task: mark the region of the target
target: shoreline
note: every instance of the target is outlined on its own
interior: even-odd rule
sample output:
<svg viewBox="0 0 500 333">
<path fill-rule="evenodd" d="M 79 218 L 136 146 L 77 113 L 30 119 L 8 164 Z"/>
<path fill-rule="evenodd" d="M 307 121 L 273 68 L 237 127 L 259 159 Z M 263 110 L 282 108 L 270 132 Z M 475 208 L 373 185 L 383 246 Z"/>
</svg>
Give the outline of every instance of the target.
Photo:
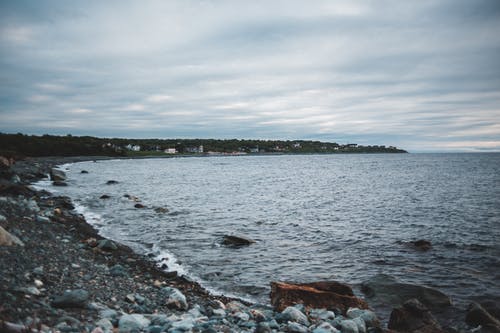
<svg viewBox="0 0 500 333">
<path fill-rule="evenodd" d="M 270 306 L 250 303 L 241 299 L 212 294 L 198 283 L 176 274 L 163 271 L 151 258 L 134 252 L 131 248 L 105 238 L 81 215 L 76 212 L 70 198 L 35 189 L 30 184 L 45 177 L 51 169 L 62 165 L 86 161 L 122 159 L 145 159 L 150 157 L 121 158 L 102 156 L 80 156 L 76 157 L 52 157 L 28 158 L 14 164 L 8 172 L 0 177 L 0 216 L 0 225 L 20 239 L 25 246 L 1 247 L 0 266 L 5 267 L 0 277 L 0 331 L 5 328 L 1 324 L 10 323 L 17 325 L 18 330 L 5 330 L 9 332 L 20 332 L 19 328 L 48 332 L 90 332 L 97 333 L 114 331 L 127 332 L 120 323 L 129 314 L 148 321 L 148 325 L 137 330 L 147 332 L 153 326 L 161 326 L 165 332 L 205 332 L 204 328 L 196 330 L 211 321 L 209 326 L 217 332 L 280 332 L 284 331 L 295 332 L 290 326 L 290 320 L 279 321 L 281 313 L 277 313 Z M 87 292 L 85 303 L 61 308 L 53 304 L 67 289 Z M 314 323 L 307 332 L 314 332 L 324 321 L 313 322 L 309 310 L 297 306 L 303 313 L 307 314 L 309 324 Z M 256 311 L 261 314 L 274 328 L 260 331 Z M 189 329 L 171 329 L 179 322 L 184 322 Z M 379 326 L 369 330 L 365 326 L 365 332 L 383 332 Z M 166 291 L 174 288 L 182 295 L 171 295 Z M 460 329 L 433 332 L 468 332 Z M 342 316 L 337 313 L 337 327 L 340 327 Z M 16 180 L 6 181 L 6 175 Z M 156 321 L 164 325 L 155 325 Z"/>
</svg>

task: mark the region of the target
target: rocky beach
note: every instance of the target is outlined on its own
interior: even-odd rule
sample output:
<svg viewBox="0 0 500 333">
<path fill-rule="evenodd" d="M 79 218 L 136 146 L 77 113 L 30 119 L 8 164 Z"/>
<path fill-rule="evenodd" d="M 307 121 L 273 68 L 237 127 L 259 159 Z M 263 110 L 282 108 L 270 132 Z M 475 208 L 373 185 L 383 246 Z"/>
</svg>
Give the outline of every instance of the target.
<svg viewBox="0 0 500 333">
<path fill-rule="evenodd" d="M 135 253 L 128 247 L 104 238 L 76 212 L 70 198 L 38 190 L 29 184 L 51 174 L 54 186 L 65 186 L 65 175 L 52 170 L 57 165 L 92 159 L 88 157 L 72 158 L 49 158 L 27 159 L 16 161 L 2 158 L 0 189 L 0 332 L 9 332 L 164 332 L 306 332 L 321 333 L 332 332 L 357 333 L 390 331 L 407 332 L 500 332 L 500 312 L 497 305 L 488 302 L 471 304 L 468 313 L 463 308 L 462 321 L 453 322 L 436 319 L 435 314 L 453 310 L 449 297 L 434 289 L 402 283 L 386 276 L 378 276 L 364 284 L 365 300 L 356 296 L 348 285 L 336 282 L 321 282 L 310 284 L 272 283 L 271 305 L 251 304 L 237 299 L 213 295 L 197 283 L 171 272 L 162 271 L 150 258 Z M 391 312 L 387 325 L 371 309 L 376 303 L 393 304 L 395 309 Z M 413 246 L 424 249 L 432 245 L 418 241 Z"/>
</svg>

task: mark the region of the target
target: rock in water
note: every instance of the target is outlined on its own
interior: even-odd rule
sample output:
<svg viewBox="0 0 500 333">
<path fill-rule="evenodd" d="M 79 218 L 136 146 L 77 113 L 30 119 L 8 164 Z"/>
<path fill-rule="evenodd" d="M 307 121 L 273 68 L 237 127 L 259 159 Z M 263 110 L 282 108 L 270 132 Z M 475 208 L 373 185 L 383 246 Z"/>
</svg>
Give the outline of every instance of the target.
<svg viewBox="0 0 500 333">
<path fill-rule="evenodd" d="M 107 251 L 113 251 L 118 249 L 117 245 L 112 241 L 107 239 L 102 239 L 97 242 L 97 247 L 102 250 Z"/>
<path fill-rule="evenodd" d="M 86 170 L 81 170 L 81 174 L 87 174 L 90 173 Z"/>
<path fill-rule="evenodd" d="M 368 304 L 364 301 L 354 296 L 352 290 L 348 285 L 333 281 L 326 281 L 322 282 L 298 284 L 280 282 L 271 282 L 271 303 L 276 310 L 280 311 L 289 306 L 297 304 L 302 304 L 311 308 L 339 309 L 345 314 L 350 307 L 364 309 L 368 309 Z"/>
<path fill-rule="evenodd" d="M 142 209 L 146 207 L 142 204 L 138 203 L 134 205 L 135 208 Z"/>
<path fill-rule="evenodd" d="M 24 246 L 24 243 L 17 237 L 13 235 L 8 232 L 2 227 L 0 225 L 0 246 L 11 246 L 15 245 Z"/>
<path fill-rule="evenodd" d="M 491 314 L 479 304 L 475 303 L 470 304 L 465 320 L 467 324 L 474 327 L 480 325 L 483 327 L 488 329 L 493 332 L 500 332 L 500 321 Z"/>
<path fill-rule="evenodd" d="M 426 307 L 416 299 L 411 299 L 405 302 L 401 308 L 395 308 L 391 313 L 388 325 L 389 329 L 401 332 L 430 333 L 444 333 L 436 319 L 434 317 Z"/>
<path fill-rule="evenodd" d="M 114 180 L 109 180 L 105 183 L 108 185 L 118 184 L 118 181 Z"/>
<path fill-rule="evenodd" d="M 109 199 L 112 197 L 108 196 L 110 195 L 104 194 L 100 196 L 100 199 Z"/>
<path fill-rule="evenodd" d="M 430 241 L 425 240 L 421 239 L 422 240 L 413 241 L 409 242 L 410 245 L 416 249 L 420 251 L 427 251 L 431 249 L 432 247 L 432 245 Z"/>
<path fill-rule="evenodd" d="M 65 181 L 66 179 L 66 175 L 63 171 L 53 168 L 50 171 L 50 179 L 53 181 Z"/>
<path fill-rule="evenodd" d="M 255 241 L 251 239 L 244 237 L 232 235 L 225 235 L 223 238 L 222 244 L 226 246 L 238 247 L 243 246 L 247 246 L 252 244 L 256 242 Z"/>
<path fill-rule="evenodd" d="M 394 307 L 400 306 L 406 301 L 413 298 L 417 299 L 422 303 L 430 308 L 441 308 L 452 305 L 449 297 L 438 290 L 423 286 L 399 282 L 394 277 L 383 274 L 379 274 L 362 283 L 361 289 L 364 294 L 375 302 Z"/>
<path fill-rule="evenodd" d="M 170 287 L 165 287 L 161 289 L 161 293 L 166 299 L 165 304 L 169 307 L 177 308 L 178 309 L 183 310 L 187 310 L 188 308 L 188 304 L 185 296 L 178 289 Z"/>
<path fill-rule="evenodd" d="M 54 186 L 68 186 L 68 184 L 66 182 L 62 181 L 53 181 L 52 184 Z"/>
<path fill-rule="evenodd" d="M 67 290 L 61 295 L 55 297 L 51 305 L 58 308 L 85 308 L 86 304 L 89 297 L 89 293 L 85 290 L 81 289 L 74 290 Z"/>
</svg>

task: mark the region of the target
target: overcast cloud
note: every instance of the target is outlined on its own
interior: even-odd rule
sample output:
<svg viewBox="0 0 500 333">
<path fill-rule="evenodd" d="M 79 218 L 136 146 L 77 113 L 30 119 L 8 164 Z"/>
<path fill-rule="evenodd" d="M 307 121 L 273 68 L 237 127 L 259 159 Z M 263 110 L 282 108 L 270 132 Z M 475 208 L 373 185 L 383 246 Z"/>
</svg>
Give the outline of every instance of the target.
<svg viewBox="0 0 500 333">
<path fill-rule="evenodd" d="M 412 151 L 445 150 L 500 151 L 500 2 L 496 0 L 390 1 L 221 1 L 2 1 L 0 5 L 0 131 L 9 133 L 94 135 L 107 137 L 313 139 L 346 143 L 395 145 Z"/>
</svg>

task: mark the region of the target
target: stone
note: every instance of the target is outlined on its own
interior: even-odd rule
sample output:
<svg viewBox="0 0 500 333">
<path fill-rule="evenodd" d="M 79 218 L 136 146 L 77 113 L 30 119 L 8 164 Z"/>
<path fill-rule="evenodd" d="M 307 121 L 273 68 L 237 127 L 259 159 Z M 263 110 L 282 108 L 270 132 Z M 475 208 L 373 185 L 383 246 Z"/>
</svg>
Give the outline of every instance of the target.
<svg viewBox="0 0 500 333">
<path fill-rule="evenodd" d="M 366 333 L 367 328 L 365 323 L 363 319 L 360 317 L 358 317 L 351 320 L 357 325 L 358 331 L 360 333 Z"/>
<path fill-rule="evenodd" d="M 335 318 L 335 313 L 332 311 L 328 311 L 325 309 L 311 309 L 309 313 L 309 316 L 314 319 L 322 321 L 330 320 L 334 320 Z"/>
<path fill-rule="evenodd" d="M 97 247 L 102 250 L 107 251 L 113 251 L 118 249 L 117 245 L 113 241 L 106 239 L 102 239 L 97 242 Z"/>
<path fill-rule="evenodd" d="M 103 318 L 96 322 L 96 326 L 100 327 L 103 331 L 105 333 L 111 333 L 113 329 L 113 326 L 111 321 L 107 318 Z"/>
<path fill-rule="evenodd" d="M 183 293 L 179 290 L 175 288 L 171 287 L 163 287 L 161 290 L 161 294 L 165 297 L 166 297 L 165 303 L 168 307 L 175 308 L 182 310 L 187 310 L 188 308 L 188 304 L 186 298 Z"/>
<path fill-rule="evenodd" d="M 62 181 L 53 181 L 52 184 L 54 186 L 58 186 L 62 187 L 64 186 L 68 186 L 68 184 L 66 182 Z"/>
<path fill-rule="evenodd" d="M 116 310 L 111 309 L 107 308 L 108 309 L 104 309 L 99 312 L 99 317 L 103 319 L 113 319 L 117 318 L 118 314 Z"/>
<path fill-rule="evenodd" d="M 323 322 L 314 329 L 313 328 L 312 333 L 340 333 L 340 331 L 339 331 L 329 323 L 327 322 Z"/>
<path fill-rule="evenodd" d="M 146 207 L 142 204 L 138 203 L 137 203 L 134 205 L 135 208 L 142 209 Z"/>
<path fill-rule="evenodd" d="M 131 332 L 140 331 L 144 329 L 149 326 L 150 320 L 140 314 L 125 314 L 118 320 L 118 331 L 121 333 L 127 333 Z"/>
<path fill-rule="evenodd" d="M 182 320 L 173 322 L 172 324 L 172 328 L 175 329 L 182 331 L 190 331 L 194 326 L 194 320 L 191 318 L 187 318 Z"/>
<path fill-rule="evenodd" d="M 362 292 L 375 303 L 379 303 L 387 306 L 398 307 L 408 300 L 415 298 L 428 307 L 431 308 L 441 309 L 451 305 L 451 301 L 449 297 L 443 293 L 435 289 L 424 286 L 399 282 L 394 277 L 384 274 L 378 274 L 361 284 L 361 288 Z"/>
<path fill-rule="evenodd" d="M 285 323 L 288 322 L 296 322 L 305 326 L 309 326 L 309 321 L 306 315 L 296 308 L 292 306 L 290 306 L 286 308 L 276 317 L 277 320 Z"/>
<path fill-rule="evenodd" d="M 34 283 L 37 288 L 39 288 L 43 286 L 44 285 L 42 281 L 37 279 L 34 279 Z"/>
<path fill-rule="evenodd" d="M 33 274 L 37 275 L 38 276 L 43 276 L 44 274 L 44 270 L 43 266 L 40 266 L 33 269 Z"/>
<path fill-rule="evenodd" d="M 112 197 L 106 194 L 104 194 L 100 196 L 100 199 L 109 199 Z"/>
<path fill-rule="evenodd" d="M 223 238 L 222 243 L 223 245 L 231 247 L 236 247 L 247 246 L 252 244 L 256 242 L 255 241 L 251 239 L 245 237 L 232 235 L 225 235 Z"/>
<path fill-rule="evenodd" d="M 233 314 L 232 313 L 232 317 L 238 320 L 238 321 L 242 321 L 244 322 L 249 320 L 250 319 L 250 315 L 244 312 L 237 312 Z"/>
<path fill-rule="evenodd" d="M 389 329 L 398 331 L 412 333 L 410 332 L 421 333 L 444 333 L 437 321 L 427 308 L 427 307 L 416 299 L 410 299 L 404 303 L 402 307 L 395 308 L 391 313 L 388 325 Z"/>
<path fill-rule="evenodd" d="M 80 174 L 81 173 L 82 174 L 86 174 L 90 173 L 86 170 L 81 170 Z"/>
<path fill-rule="evenodd" d="M 331 310 L 339 309 L 343 314 L 351 307 L 355 307 L 364 309 L 368 309 L 368 304 L 363 300 L 354 296 L 352 290 L 348 285 L 333 281 L 326 281 L 322 282 L 298 284 L 282 282 L 271 282 L 271 304 L 277 312 L 289 306 L 297 304 L 302 304 L 307 307 L 320 309 L 323 308 Z"/>
<path fill-rule="evenodd" d="M 344 333 L 359 333 L 358 326 L 355 321 L 348 319 L 350 320 L 344 320 L 340 322 L 341 332 Z"/>
<path fill-rule="evenodd" d="M 259 322 L 256 327 L 255 332 L 256 333 L 270 333 L 273 331 L 267 322 Z"/>
<path fill-rule="evenodd" d="M 484 307 L 477 303 L 471 303 L 468 308 L 465 320 L 468 325 L 475 327 L 480 325 L 483 327 L 495 332 L 495 330 L 500 333 L 500 321 L 487 311 Z"/>
<path fill-rule="evenodd" d="M 40 215 L 37 215 L 36 217 L 36 221 L 40 223 L 50 223 L 50 219 L 48 217 Z"/>
<path fill-rule="evenodd" d="M 220 309 L 220 308 L 218 309 L 213 309 L 212 312 L 212 316 L 215 316 L 222 317 L 222 318 L 226 316 L 226 313 L 224 309 Z"/>
<path fill-rule="evenodd" d="M 85 307 L 89 297 L 89 293 L 85 290 L 81 289 L 77 289 L 75 290 L 67 290 L 61 295 L 55 297 L 51 304 L 53 306 L 59 308 L 83 308 Z"/>
<path fill-rule="evenodd" d="M 13 235 L 8 232 L 1 226 L 0 227 L 0 246 L 13 246 L 15 245 L 20 246 L 24 246 L 24 243 L 17 237 Z"/>
<path fill-rule="evenodd" d="M 432 247 L 432 246 L 431 242 L 423 239 L 420 240 L 408 242 L 414 248 L 420 251 L 427 251 L 431 249 Z"/>
<path fill-rule="evenodd" d="M 109 180 L 105 183 L 108 185 L 111 185 L 118 184 L 118 181 L 114 180 Z"/>
<path fill-rule="evenodd" d="M 308 328 L 307 327 L 295 322 L 289 322 L 287 325 L 287 329 L 286 327 L 287 332 L 294 333 L 306 333 L 308 332 Z"/>
<path fill-rule="evenodd" d="M 370 310 L 364 310 L 356 308 L 350 308 L 347 312 L 347 317 L 351 319 L 360 318 L 363 320 L 366 325 L 367 328 L 372 327 L 380 327 L 380 321 L 374 312 Z"/>
<path fill-rule="evenodd" d="M 162 213 L 160 214 L 167 213 L 170 211 L 166 208 L 162 207 L 157 207 L 153 210 L 157 213 Z"/>
<path fill-rule="evenodd" d="M 53 167 L 50 171 L 49 176 L 50 176 L 50 180 L 55 181 L 65 181 L 66 179 L 66 174 L 61 170 L 54 168 Z"/>
<path fill-rule="evenodd" d="M 109 269 L 109 271 L 110 275 L 115 276 L 128 276 L 128 273 L 124 266 L 122 266 L 118 264 L 113 266 Z"/>
</svg>

